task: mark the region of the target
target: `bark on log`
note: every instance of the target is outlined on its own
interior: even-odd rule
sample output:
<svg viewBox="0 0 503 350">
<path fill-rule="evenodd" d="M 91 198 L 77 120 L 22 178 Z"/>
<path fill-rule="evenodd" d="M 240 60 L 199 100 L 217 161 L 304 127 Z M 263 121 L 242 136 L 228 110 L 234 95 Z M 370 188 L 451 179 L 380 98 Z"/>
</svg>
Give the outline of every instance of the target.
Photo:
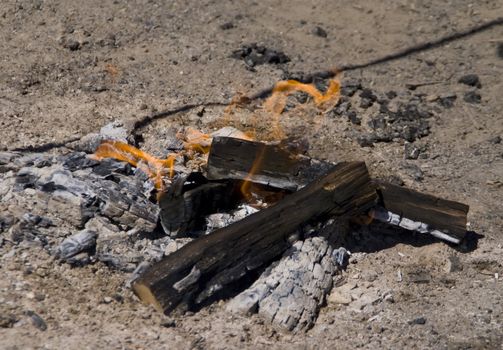
<svg viewBox="0 0 503 350">
<path fill-rule="evenodd" d="M 374 180 L 385 209 L 404 218 L 417 222 L 426 224 L 430 230 L 440 232 L 435 236 L 458 244 L 464 237 L 466 233 L 467 215 L 470 206 L 457 202 L 443 199 L 427 194 L 422 193 L 382 181 Z M 445 235 L 444 237 L 440 233 Z"/>
<path fill-rule="evenodd" d="M 186 307 L 199 306 L 212 299 L 216 298 L 250 272 L 264 266 L 281 255 L 289 246 L 287 237 L 301 225 L 312 219 L 327 215 L 343 216 L 352 215 L 369 209 L 375 204 L 376 196 L 375 188 L 371 184 L 367 168 L 363 162 L 339 163 L 325 176 L 313 182 L 299 191 L 290 195 L 275 205 L 252 215 L 225 228 L 217 230 L 209 235 L 198 238 L 157 263 L 133 284 L 133 290 L 142 301 L 152 304 L 158 309 L 168 313 L 181 304 Z"/>
<path fill-rule="evenodd" d="M 319 161 L 300 155 L 295 154 L 282 145 L 271 145 L 263 143 L 227 137 L 214 137 L 212 143 L 207 164 L 207 176 L 209 180 L 220 180 L 225 179 L 248 180 L 252 182 L 292 191 L 296 190 L 329 171 L 334 164 Z M 260 166 L 250 175 L 256 161 L 260 161 Z"/>
</svg>

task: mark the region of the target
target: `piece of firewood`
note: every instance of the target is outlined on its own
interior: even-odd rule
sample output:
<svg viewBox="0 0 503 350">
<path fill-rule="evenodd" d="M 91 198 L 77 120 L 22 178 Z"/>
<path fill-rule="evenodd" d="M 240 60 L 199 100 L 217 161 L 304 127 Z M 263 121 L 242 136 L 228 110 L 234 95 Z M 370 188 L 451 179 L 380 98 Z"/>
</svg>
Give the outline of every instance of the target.
<svg viewBox="0 0 503 350">
<path fill-rule="evenodd" d="M 283 145 L 276 145 L 227 137 L 215 137 L 212 142 L 207 165 L 207 176 L 209 180 L 220 180 L 225 179 L 248 180 L 252 182 L 292 191 L 296 190 L 310 182 L 314 179 L 326 173 L 331 168 L 333 164 L 312 159 L 308 157 L 296 154 Z"/>
<path fill-rule="evenodd" d="M 249 216 L 225 228 L 219 229 L 208 235 L 196 239 L 154 265 L 133 284 L 133 290 L 142 301 L 152 304 L 158 309 L 168 313 L 180 305 L 186 308 L 201 306 L 210 301 L 223 295 L 230 288 L 251 272 L 263 267 L 281 255 L 289 247 L 288 236 L 309 220 L 330 215 L 338 216 L 353 215 L 367 210 L 375 205 L 376 193 L 369 176 L 365 163 L 361 162 L 339 163 L 326 175 L 314 181 L 302 189 L 287 196 L 277 204 Z"/>
<path fill-rule="evenodd" d="M 383 205 L 386 210 L 398 216 L 402 227 L 413 230 L 422 223 L 426 225 L 427 232 L 437 237 L 457 244 L 464 238 L 466 233 L 467 215 L 470 206 L 461 203 L 440 198 L 378 180 L 373 180 L 377 187 Z M 385 215 L 384 221 L 392 223 L 392 218 Z M 407 227 L 405 220 L 413 221 Z"/>
</svg>

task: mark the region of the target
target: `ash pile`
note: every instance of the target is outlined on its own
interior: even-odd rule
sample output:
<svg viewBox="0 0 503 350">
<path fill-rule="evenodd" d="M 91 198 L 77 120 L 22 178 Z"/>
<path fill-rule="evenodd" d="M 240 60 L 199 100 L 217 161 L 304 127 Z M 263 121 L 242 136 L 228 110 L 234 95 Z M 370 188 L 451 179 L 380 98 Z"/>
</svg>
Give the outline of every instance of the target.
<svg viewBox="0 0 503 350">
<path fill-rule="evenodd" d="M 132 148 L 117 149 L 116 158 L 128 161 L 136 166 L 108 157 L 98 160 L 90 155 L 106 140 L 115 140 L 108 144 L 117 147 L 131 140 L 130 132 L 118 122 L 102 128 L 102 133 L 88 135 L 73 145 L 74 152 L 67 154 L 0 152 L 0 246 L 2 250 L 43 247 L 60 262 L 77 267 L 100 262 L 125 274 L 125 281 L 141 300 L 166 313 L 199 309 L 221 299 L 229 300 L 226 307 L 229 311 L 244 314 L 257 313 L 270 323 L 293 332 L 304 331 L 312 327 L 350 253 L 343 248 L 349 237 L 372 221 L 379 221 L 389 229 L 414 231 L 444 240 L 450 244 L 460 244 L 465 237 L 468 206 L 411 190 L 371 178 L 364 162 L 343 162 L 335 164 L 306 157 L 298 145 L 287 141 L 267 143 L 251 141 L 235 130 L 227 128 L 207 137 L 197 146 L 208 151 L 203 160 L 173 164 L 146 156 L 138 158 L 140 151 Z M 371 134 L 360 133 L 361 146 L 365 146 L 398 138 L 413 141 L 428 134 L 430 113 L 418 110 L 393 109 L 359 85 L 347 85 L 342 101 L 330 112 L 332 116 L 346 116 L 350 122 L 360 126 L 361 120 L 355 117 L 350 101 L 360 89 L 361 109 L 379 105 L 380 117 L 370 119 Z M 172 173 L 166 186 L 159 184 L 159 166 L 169 164 Z M 178 138 L 164 141 L 183 149 Z"/>
</svg>

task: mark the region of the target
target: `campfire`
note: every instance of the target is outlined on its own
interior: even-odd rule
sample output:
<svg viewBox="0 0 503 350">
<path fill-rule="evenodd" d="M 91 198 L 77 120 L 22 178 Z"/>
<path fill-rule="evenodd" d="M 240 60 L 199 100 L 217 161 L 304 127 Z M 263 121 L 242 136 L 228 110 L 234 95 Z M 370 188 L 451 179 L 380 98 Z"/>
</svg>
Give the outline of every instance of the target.
<svg viewBox="0 0 503 350">
<path fill-rule="evenodd" d="M 270 128 L 266 143 L 256 139 L 256 130 L 243 131 L 227 127 L 218 133 L 208 134 L 189 128 L 177 135 L 184 145 L 182 150 L 159 159 L 123 142 L 104 140 L 92 156 L 97 160 L 112 158 L 127 162 L 145 173 L 154 184 L 160 209 L 160 221 L 165 233 L 173 237 L 184 237 L 201 228 L 201 223 L 206 218 L 208 223 L 221 213 L 240 213 L 239 215 L 227 214 L 227 220 L 220 220 L 207 227 L 207 232 L 138 274 L 132 285 L 134 292 L 143 301 L 166 313 L 179 309 L 196 309 L 221 298 L 227 298 L 251 281 L 256 280 L 252 287 L 233 298 L 228 309 L 243 312 L 259 312 L 265 317 L 291 330 L 305 329 L 313 324 L 316 312 L 330 288 L 332 275 L 344 264 L 344 251 L 330 245 L 326 239 L 312 235 L 298 236 L 304 226 L 317 222 L 321 231 L 336 222 L 340 232 L 349 220 L 365 225 L 376 220 L 413 231 L 429 234 L 453 244 L 461 243 L 466 231 L 467 206 L 404 188 L 371 178 L 364 162 L 346 162 L 334 164 L 309 158 L 302 153 L 291 140 L 287 140 L 279 122 L 290 95 L 296 92 L 307 93 L 321 112 L 334 108 L 340 99 L 340 83 L 336 77 L 330 80 L 325 93 L 320 92 L 313 84 L 305 84 L 291 80 L 278 83 L 263 107 L 270 118 Z M 193 172 L 177 172 L 176 164 L 196 160 L 200 168 Z M 247 101 L 240 96 L 225 111 L 224 120 L 229 120 L 234 110 Z M 297 287 L 299 298 L 281 302 L 280 293 L 294 293 Z M 282 256 L 285 263 L 271 268 L 267 266 Z M 305 262 L 303 267 L 297 259 L 304 254 Z M 302 284 L 293 275 L 303 276 Z"/>
<path fill-rule="evenodd" d="M 257 313 L 267 321 L 294 332 L 306 330 L 312 326 L 333 285 L 334 277 L 344 266 L 350 253 L 343 247 L 345 238 L 351 230 L 378 222 L 399 232 L 406 230 L 430 235 L 454 245 L 463 242 L 466 232 L 468 206 L 419 192 L 371 177 L 365 163 L 360 161 L 333 163 L 308 156 L 306 142 L 290 137 L 284 127 L 290 114 L 305 115 L 304 109 L 314 108 L 322 121 L 330 113 L 349 108 L 346 101 L 341 101 L 340 76 L 328 81 L 323 93 L 314 85 L 291 80 L 279 82 L 262 106 L 254 106 L 242 95 L 237 96 L 214 124 L 212 131 L 185 127 L 175 136 L 178 146 L 160 159 L 130 144 L 124 127 L 120 124 L 104 127 L 113 129 L 112 138 L 93 136 L 81 143 L 86 151 L 54 156 L 45 153 L 0 155 L 0 164 L 15 174 L 4 183 L 13 191 L 7 194 L 21 203 L 27 194 L 35 197 L 40 216 L 28 216 L 9 228 L 13 241 L 26 239 L 46 247 L 62 261 L 77 266 L 99 261 L 121 271 L 132 273 L 129 283 L 140 300 L 165 313 L 199 309 L 218 300 L 228 300 L 227 310 L 240 313 Z M 415 137 L 428 130 L 422 117 L 410 121 L 398 137 Z M 80 229 L 77 233 L 46 238 L 40 231 L 47 227 L 58 224 Z M 397 110 L 393 116 L 396 128 L 405 123 L 404 110 Z M 362 90 L 367 103 L 376 100 L 371 91 Z M 244 121 L 238 117 L 246 109 L 251 118 Z M 425 116 L 420 110 L 408 108 L 405 112 Z M 294 100 L 299 96 L 303 96 L 301 104 Z M 418 126 L 412 134 L 411 122 Z M 354 91 L 362 86 L 348 85 Z M 382 120 L 375 124 L 387 126 Z M 316 124 L 312 119 L 305 124 Z"/>
</svg>

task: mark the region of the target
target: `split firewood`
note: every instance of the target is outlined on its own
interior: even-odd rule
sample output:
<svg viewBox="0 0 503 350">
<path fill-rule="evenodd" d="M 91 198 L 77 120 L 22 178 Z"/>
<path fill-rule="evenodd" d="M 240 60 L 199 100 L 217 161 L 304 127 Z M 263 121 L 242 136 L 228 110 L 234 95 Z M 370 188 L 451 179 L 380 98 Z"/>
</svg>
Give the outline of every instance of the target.
<svg viewBox="0 0 503 350">
<path fill-rule="evenodd" d="M 349 216 L 364 212 L 375 205 L 376 193 L 373 187 L 365 164 L 361 162 L 339 163 L 327 174 L 273 205 L 227 227 L 217 230 L 210 234 L 196 239 L 154 265 L 133 284 L 133 289 L 140 299 L 167 313 L 179 306 L 183 308 L 199 307 L 217 298 L 224 296 L 238 282 L 264 267 L 283 253 L 290 246 L 286 238 L 307 221 L 329 215 L 338 216 Z"/>
<path fill-rule="evenodd" d="M 207 173 L 208 179 L 213 180 L 231 179 L 248 181 L 290 191 L 294 191 L 327 172 L 334 164 L 318 161 L 305 156 L 295 154 L 282 145 L 267 144 L 259 142 L 227 137 L 214 137 L 208 158 Z"/>
<path fill-rule="evenodd" d="M 378 191 L 384 210 L 377 208 L 374 212 L 375 218 L 388 223 L 400 226 L 407 229 L 430 234 L 438 238 L 457 244 L 459 244 L 466 234 L 467 216 L 469 206 L 458 202 L 442 199 L 434 196 L 391 184 L 383 181 L 375 180 Z"/>
</svg>

